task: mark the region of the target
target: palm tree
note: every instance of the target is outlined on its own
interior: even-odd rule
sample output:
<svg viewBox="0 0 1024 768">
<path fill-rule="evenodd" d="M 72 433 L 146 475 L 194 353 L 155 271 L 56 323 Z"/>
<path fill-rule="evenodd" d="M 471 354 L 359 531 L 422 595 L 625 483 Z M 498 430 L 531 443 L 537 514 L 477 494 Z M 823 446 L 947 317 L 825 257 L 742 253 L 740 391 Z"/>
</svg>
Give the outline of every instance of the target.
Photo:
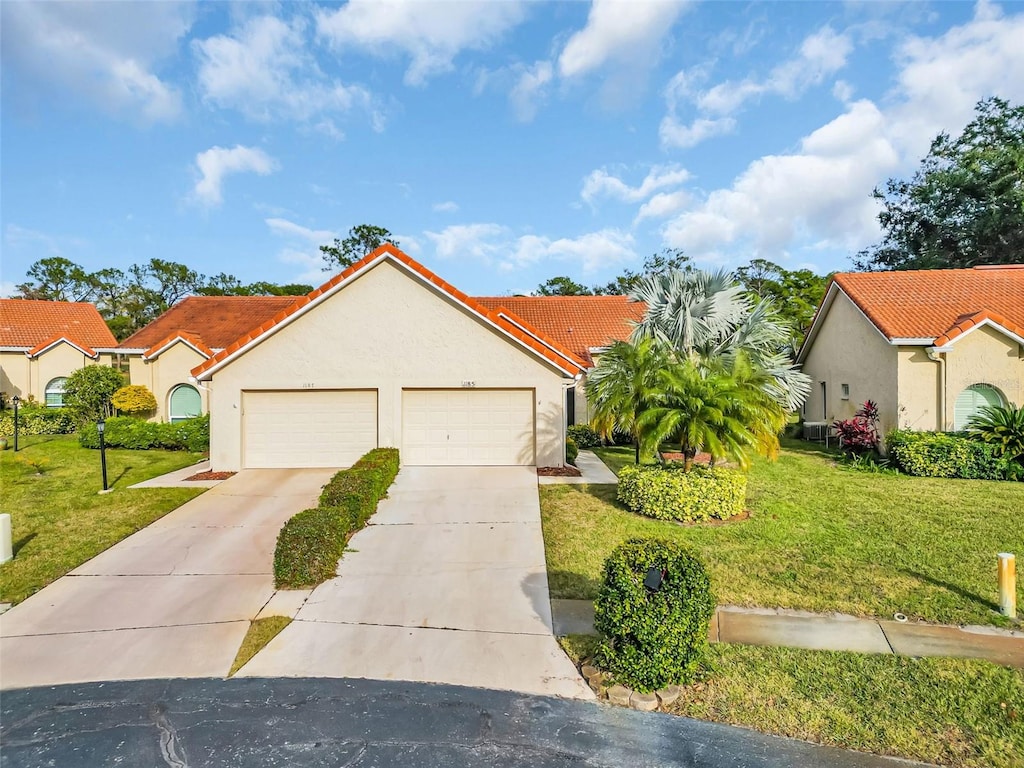
<svg viewBox="0 0 1024 768">
<path fill-rule="evenodd" d="M 647 448 L 652 448 L 665 441 L 678 440 L 684 459 L 684 471 L 690 471 L 696 453 L 703 451 L 710 453 L 713 461 L 732 460 L 747 470 L 754 454 L 775 458 L 779 450 L 778 434 L 785 424 L 786 411 L 770 394 L 765 385 L 771 377 L 751 364 L 745 353 L 737 352 L 728 364 L 720 360 L 707 366 L 688 359 L 666 367 L 659 375 L 659 393 L 637 419 L 638 427 Z"/>
<path fill-rule="evenodd" d="M 647 302 L 647 314 L 634 330 L 633 339 L 654 338 L 666 343 L 683 357 L 705 365 L 721 358 L 729 363 L 739 351 L 745 353 L 754 367 L 768 374 L 763 384 L 764 390 L 788 410 L 798 410 L 810 392 L 810 379 L 793 364 L 792 329 L 780 320 L 769 298 L 753 302 L 744 296 L 742 288 L 727 271 L 675 272 L 647 277 L 629 297 L 634 300 Z"/>
<path fill-rule="evenodd" d="M 608 437 L 616 430 L 628 433 L 633 439 L 636 451 L 635 462 L 640 463 L 641 433 L 638 426 L 638 419 L 656 396 L 660 373 L 671 361 L 670 355 L 664 345 L 653 339 L 642 339 L 635 343 L 617 342 L 602 354 L 595 369 L 588 375 L 586 386 L 587 398 L 593 408 L 592 424 L 603 436 Z"/>
</svg>

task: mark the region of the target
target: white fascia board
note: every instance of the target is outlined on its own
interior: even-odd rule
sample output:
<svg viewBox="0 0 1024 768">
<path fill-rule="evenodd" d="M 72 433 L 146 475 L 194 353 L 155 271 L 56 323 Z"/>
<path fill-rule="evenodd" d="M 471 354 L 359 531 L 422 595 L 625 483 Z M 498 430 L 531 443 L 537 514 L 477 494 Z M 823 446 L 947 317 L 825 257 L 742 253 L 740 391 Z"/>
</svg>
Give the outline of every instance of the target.
<svg viewBox="0 0 1024 768">
<path fill-rule="evenodd" d="M 523 326 L 513 318 L 503 312 L 498 312 L 498 315 L 503 318 L 508 322 L 512 324 L 544 346 L 559 357 L 575 366 L 576 364 L 572 359 L 565 354 L 554 347 L 549 343 L 528 329 Z"/>
<path fill-rule="evenodd" d="M 951 340 L 948 344 L 952 345 L 957 343 L 962 339 L 980 328 L 987 326 L 992 328 L 1020 344 L 1024 344 L 1024 338 L 1006 328 L 993 320 L 986 318 Z"/>
<path fill-rule="evenodd" d="M 891 345 L 898 346 L 929 346 L 933 345 L 936 337 L 922 337 L 918 338 L 893 338 L 888 340 Z"/>
<path fill-rule="evenodd" d="M 264 333 L 253 339 L 197 377 L 197 381 L 209 381 L 216 371 L 224 367 L 252 348 L 289 325 L 334 295 L 352 282 L 370 271 L 384 261 L 388 261 L 416 279 L 435 293 L 462 306 L 479 319 L 521 348 L 546 363 L 556 368 L 568 377 L 575 377 L 575 372 L 557 364 L 545 357 L 492 321 L 438 286 L 391 254 L 385 251 L 379 256 L 323 293 L 315 299 L 309 302 Z M 580 368 L 574 362 L 572 368 Z"/>
<path fill-rule="evenodd" d="M 191 342 L 181 336 L 177 336 L 165 344 L 158 349 L 151 355 L 147 355 L 143 354 L 143 359 L 147 361 L 155 359 L 164 352 L 171 348 L 178 343 L 183 343 L 205 359 L 209 359 L 210 356 Z"/>
<path fill-rule="evenodd" d="M 65 343 L 77 350 L 90 359 L 96 359 L 99 355 L 98 351 L 93 350 L 93 354 L 77 344 L 64 337 L 60 337 L 47 345 L 34 354 L 30 354 L 31 350 L 28 350 L 24 353 L 30 358 L 38 358 L 60 344 Z"/>
</svg>

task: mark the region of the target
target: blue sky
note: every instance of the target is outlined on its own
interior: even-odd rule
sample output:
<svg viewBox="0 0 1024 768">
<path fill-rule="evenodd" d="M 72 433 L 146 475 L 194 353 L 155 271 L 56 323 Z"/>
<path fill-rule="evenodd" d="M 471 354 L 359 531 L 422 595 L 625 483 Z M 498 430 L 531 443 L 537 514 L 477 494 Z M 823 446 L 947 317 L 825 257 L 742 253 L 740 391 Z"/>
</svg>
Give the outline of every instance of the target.
<svg viewBox="0 0 1024 768">
<path fill-rule="evenodd" d="M 7 293 L 36 259 L 60 254 L 91 270 L 160 258 L 183 262 L 207 274 L 230 272 L 244 281 L 322 282 L 318 246 L 361 222 L 386 226 L 404 249 L 466 292 L 479 295 L 529 291 L 549 276 L 564 274 L 589 284 L 602 282 L 664 247 L 680 247 L 700 264 L 735 267 L 757 257 L 821 272 L 849 268 L 851 254 L 879 238 L 871 189 L 891 176 L 911 174 L 937 131 L 962 129 L 978 100 L 993 95 L 1024 102 L 1024 8 L 1018 3 L 848 3 L 628 2 L 597 0 L 591 3 L 480 2 L 220 3 L 2 3 L 2 117 L 0 182 L 3 252 L 1 282 Z"/>
</svg>

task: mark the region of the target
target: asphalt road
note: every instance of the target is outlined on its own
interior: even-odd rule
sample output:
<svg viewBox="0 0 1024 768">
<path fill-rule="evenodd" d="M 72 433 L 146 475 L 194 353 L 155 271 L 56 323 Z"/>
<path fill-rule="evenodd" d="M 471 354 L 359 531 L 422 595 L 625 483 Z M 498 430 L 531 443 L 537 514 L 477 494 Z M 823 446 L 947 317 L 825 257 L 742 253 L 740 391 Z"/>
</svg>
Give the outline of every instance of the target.
<svg viewBox="0 0 1024 768">
<path fill-rule="evenodd" d="M 908 763 L 758 734 L 754 731 L 657 714 L 649 714 L 592 703 L 454 686 L 355 679 L 185 679 L 81 684 L 5 691 L 0 702 L 0 748 L 4 768 L 133 766 L 184 768 L 216 766 L 332 768 L 385 766 L 461 768 L 471 766 L 608 766 L 636 768 L 675 766 L 718 768 L 891 768 Z"/>
</svg>

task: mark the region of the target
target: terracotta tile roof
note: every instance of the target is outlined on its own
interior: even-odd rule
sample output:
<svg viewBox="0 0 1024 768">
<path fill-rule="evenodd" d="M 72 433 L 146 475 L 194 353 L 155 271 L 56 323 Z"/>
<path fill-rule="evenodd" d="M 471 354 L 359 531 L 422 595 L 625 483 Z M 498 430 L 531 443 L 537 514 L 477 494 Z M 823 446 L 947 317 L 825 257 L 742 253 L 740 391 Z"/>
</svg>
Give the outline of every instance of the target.
<svg viewBox="0 0 1024 768">
<path fill-rule="evenodd" d="M 935 339 L 947 335 L 951 340 L 982 320 L 969 323 L 969 318 L 986 312 L 993 321 L 997 315 L 1003 320 L 1000 324 L 1007 328 L 1024 326 L 1024 264 L 970 269 L 845 273 L 835 275 L 834 280 L 887 338 Z M 970 323 L 958 330 L 958 324 Z"/>
<path fill-rule="evenodd" d="M 590 366 L 592 361 L 589 350 L 607 345 L 618 340 L 628 340 L 634 323 L 641 320 L 646 310 L 646 304 L 629 301 L 626 296 L 579 296 L 529 297 L 517 296 L 513 297 L 480 297 L 476 300 L 490 309 L 505 307 L 561 346 L 572 351 Z"/>
<path fill-rule="evenodd" d="M 214 355 L 213 350 L 206 346 L 200 338 L 186 332 L 177 332 L 172 334 L 146 350 L 143 354 L 144 359 L 151 359 L 157 356 L 177 341 L 180 340 L 188 344 L 204 355 L 208 358 Z"/>
<path fill-rule="evenodd" d="M 95 358 L 99 355 L 95 350 L 85 345 L 77 343 L 62 334 L 58 334 L 38 344 L 34 347 L 25 353 L 30 357 L 35 357 L 41 354 L 48 349 L 60 343 L 65 342 L 80 350 L 84 354 L 91 358 Z"/>
<path fill-rule="evenodd" d="M 50 342 L 57 338 L 64 337 L 82 347 L 99 348 L 111 348 L 117 346 L 117 342 L 93 304 L 19 299 L 0 299 L 0 346 L 33 348 L 44 342 Z"/>
<path fill-rule="evenodd" d="M 957 338 L 973 328 L 987 321 L 994 323 L 1024 339 L 1024 327 L 1009 320 L 1001 314 L 986 310 L 963 316 L 941 335 L 934 340 L 934 345 L 940 347 L 951 343 Z"/>
<path fill-rule="evenodd" d="M 119 346 L 125 348 L 150 350 L 180 334 L 188 334 L 190 338 L 201 341 L 207 348 L 218 349 L 226 347 L 248 331 L 264 323 L 279 312 L 306 297 L 286 296 L 195 296 L 184 299 L 143 328 L 123 341 Z"/>
<path fill-rule="evenodd" d="M 192 375 L 198 377 L 264 334 L 310 303 L 315 301 L 363 269 L 375 263 L 384 255 L 404 265 L 457 301 L 486 319 L 561 369 L 573 374 L 581 372 L 586 364 L 570 351 L 562 348 L 553 340 L 542 337 L 538 339 L 448 283 L 431 271 L 390 244 L 385 244 L 332 278 L 306 296 L 302 297 L 259 326 L 250 330 L 223 349 L 217 354 L 192 370 Z M 550 347 L 554 347 L 559 352 L 553 352 Z"/>
</svg>

